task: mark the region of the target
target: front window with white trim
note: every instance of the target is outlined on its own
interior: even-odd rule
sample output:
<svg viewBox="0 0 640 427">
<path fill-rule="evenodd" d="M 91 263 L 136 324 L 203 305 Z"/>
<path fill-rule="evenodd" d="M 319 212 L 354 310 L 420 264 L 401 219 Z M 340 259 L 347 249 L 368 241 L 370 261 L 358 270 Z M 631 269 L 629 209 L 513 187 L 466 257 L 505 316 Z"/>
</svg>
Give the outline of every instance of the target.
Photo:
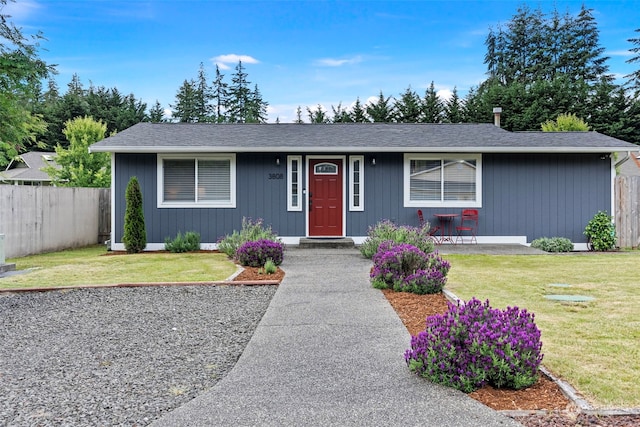
<svg viewBox="0 0 640 427">
<path fill-rule="evenodd" d="M 158 207 L 210 207 L 233 208 L 236 202 L 236 163 L 234 154 L 224 154 L 220 155 L 204 155 L 200 156 L 178 155 L 158 155 Z"/>
<path fill-rule="evenodd" d="M 302 211 L 302 173 L 301 168 L 302 160 L 302 156 L 287 156 L 287 207 L 288 211 Z"/>
<path fill-rule="evenodd" d="M 349 159 L 350 166 L 349 171 L 349 207 L 350 211 L 364 211 L 364 156 L 350 156 Z"/>
<path fill-rule="evenodd" d="M 409 207 L 481 207 L 481 154 L 448 154 L 439 156 L 415 154 L 405 154 L 404 161 L 404 206 Z"/>
</svg>

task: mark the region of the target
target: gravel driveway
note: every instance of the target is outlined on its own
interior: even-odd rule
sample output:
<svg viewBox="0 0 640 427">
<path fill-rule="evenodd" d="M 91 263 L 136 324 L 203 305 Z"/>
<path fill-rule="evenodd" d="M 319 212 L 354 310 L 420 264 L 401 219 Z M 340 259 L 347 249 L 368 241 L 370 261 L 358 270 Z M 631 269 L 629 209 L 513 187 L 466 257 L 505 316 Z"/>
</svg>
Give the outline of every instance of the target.
<svg viewBox="0 0 640 427">
<path fill-rule="evenodd" d="M 276 290 L 276 286 L 181 286 L 130 288 L 92 289 L 14 294 L 0 294 L 0 411 L 0 425 L 23 426 L 94 426 L 107 425 L 144 426 L 211 387 L 231 369 L 244 349 Z"/>
</svg>

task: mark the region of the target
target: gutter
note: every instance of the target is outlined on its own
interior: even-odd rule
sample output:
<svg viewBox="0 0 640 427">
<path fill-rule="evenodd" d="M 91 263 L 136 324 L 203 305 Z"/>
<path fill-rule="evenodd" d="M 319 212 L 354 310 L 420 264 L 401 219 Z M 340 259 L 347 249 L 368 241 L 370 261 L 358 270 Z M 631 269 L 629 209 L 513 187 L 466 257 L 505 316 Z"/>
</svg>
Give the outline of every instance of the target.
<svg viewBox="0 0 640 427">
<path fill-rule="evenodd" d="M 625 155 L 621 160 L 614 164 L 616 169 L 628 160 L 631 156 L 631 152 L 629 151 L 627 151 Z M 636 159 L 636 163 L 638 162 Z"/>
</svg>

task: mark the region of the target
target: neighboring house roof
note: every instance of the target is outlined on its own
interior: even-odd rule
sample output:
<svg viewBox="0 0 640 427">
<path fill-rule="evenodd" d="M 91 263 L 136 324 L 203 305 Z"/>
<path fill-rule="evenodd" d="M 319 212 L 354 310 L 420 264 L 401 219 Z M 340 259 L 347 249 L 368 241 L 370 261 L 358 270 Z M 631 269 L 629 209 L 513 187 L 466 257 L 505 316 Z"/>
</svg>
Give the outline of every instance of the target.
<svg viewBox="0 0 640 427">
<path fill-rule="evenodd" d="M 640 176 L 640 152 L 635 152 L 630 153 L 629 157 L 619 168 L 619 174 L 625 176 Z"/>
<path fill-rule="evenodd" d="M 11 161 L 4 172 L 0 172 L 0 180 L 14 182 L 18 181 L 39 182 L 49 182 L 52 180 L 47 173 L 41 169 L 48 166 L 59 168 L 61 167 L 55 162 L 56 152 L 27 152 L 18 156 L 18 158 Z"/>
<path fill-rule="evenodd" d="M 90 148 L 91 152 L 143 153 L 182 152 L 345 152 L 359 151 L 374 152 L 527 152 L 606 153 L 638 149 L 636 145 L 595 132 L 511 132 L 489 124 L 411 124 L 387 123 L 293 124 L 198 124 L 176 123 L 140 123 L 94 144 Z"/>
</svg>

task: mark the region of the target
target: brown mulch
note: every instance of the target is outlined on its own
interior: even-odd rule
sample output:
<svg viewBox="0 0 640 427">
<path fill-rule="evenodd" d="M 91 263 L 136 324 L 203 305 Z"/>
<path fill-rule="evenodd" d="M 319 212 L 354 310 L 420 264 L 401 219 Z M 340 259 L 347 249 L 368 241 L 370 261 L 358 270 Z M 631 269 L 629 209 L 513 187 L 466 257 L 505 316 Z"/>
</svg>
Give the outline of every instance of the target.
<svg viewBox="0 0 640 427">
<path fill-rule="evenodd" d="M 640 426 L 640 415 L 629 415 L 601 416 L 576 412 L 576 408 L 553 381 L 541 374 L 537 383 L 527 389 L 521 390 L 496 389 L 488 385 L 468 395 L 474 399 L 496 410 L 523 411 L 548 411 L 547 413 L 512 417 L 527 427 L 623 427 Z M 416 335 L 425 328 L 425 321 L 428 316 L 445 313 L 448 307 L 446 298 L 443 294 L 429 295 L 419 295 L 389 290 L 383 290 L 384 295 L 397 313 L 411 335 Z"/>
<path fill-rule="evenodd" d="M 285 275 L 284 271 L 278 267 L 277 271 L 272 274 L 260 273 L 260 268 L 254 267 L 243 267 L 244 269 L 239 275 L 234 278 L 234 281 L 245 281 L 249 282 L 254 281 L 273 280 L 281 282 Z"/>
</svg>

